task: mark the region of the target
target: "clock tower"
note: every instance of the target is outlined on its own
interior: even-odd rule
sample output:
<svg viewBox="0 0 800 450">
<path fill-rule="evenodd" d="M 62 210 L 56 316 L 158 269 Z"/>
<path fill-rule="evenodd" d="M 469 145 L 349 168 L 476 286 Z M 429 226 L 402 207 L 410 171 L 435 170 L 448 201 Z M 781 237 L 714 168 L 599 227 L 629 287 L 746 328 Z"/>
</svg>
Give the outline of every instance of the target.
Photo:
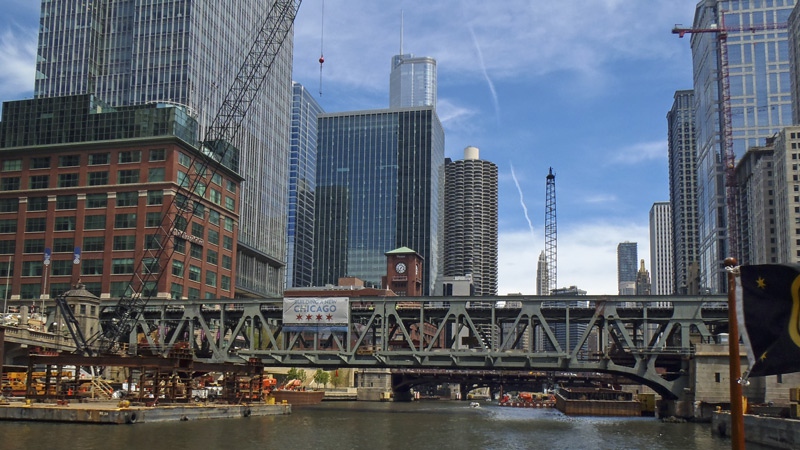
<svg viewBox="0 0 800 450">
<path fill-rule="evenodd" d="M 399 296 L 406 296 L 417 297 L 423 295 L 423 259 L 418 253 L 411 249 L 406 247 L 402 247 L 385 253 L 387 257 L 387 274 L 384 280 L 384 288 L 391 290 Z"/>
</svg>

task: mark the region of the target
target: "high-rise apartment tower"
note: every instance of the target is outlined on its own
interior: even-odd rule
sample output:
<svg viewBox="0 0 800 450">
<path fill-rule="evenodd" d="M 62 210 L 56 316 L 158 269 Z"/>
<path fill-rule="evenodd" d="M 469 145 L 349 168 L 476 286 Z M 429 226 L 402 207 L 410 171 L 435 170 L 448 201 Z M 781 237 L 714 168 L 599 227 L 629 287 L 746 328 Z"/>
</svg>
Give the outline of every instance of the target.
<svg viewBox="0 0 800 450">
<path fill-rule="evenodd" d="M 393 56 L 390 78 L 390 108 L 397 108 L 427 106 L 436 107 L 437 97 L 437 67 L 435 59 L 428 57 L 415 57 L 411 54 L 402 54 Z"/>
<path fill-rule="evenodd" d="M 649 216 L 650 234 L 651 287 L 650 292 L 655 295 L 670 295 L 675 293 L 673 269 L 672 217 L 670 202 L 655 202 L 651 208 Z"/>
</svg>

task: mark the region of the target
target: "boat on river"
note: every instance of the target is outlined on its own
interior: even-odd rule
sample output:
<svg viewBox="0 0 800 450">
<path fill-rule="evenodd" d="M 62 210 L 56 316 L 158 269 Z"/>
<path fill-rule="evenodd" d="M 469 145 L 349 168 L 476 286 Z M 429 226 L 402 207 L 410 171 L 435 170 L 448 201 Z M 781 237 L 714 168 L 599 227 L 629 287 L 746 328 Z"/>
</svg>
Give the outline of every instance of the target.
<svg viewBox="0 0 800 450">
<path fill-rule="evenodd" d="M 280 389 L 275 389 L 270 394 L 278 404 L 285 402 L 293 406 L 310 405 L 315 405 L 320 403 L 324 397 L 325 392 L 321 390 L 302 390 Z"/>
</svg>

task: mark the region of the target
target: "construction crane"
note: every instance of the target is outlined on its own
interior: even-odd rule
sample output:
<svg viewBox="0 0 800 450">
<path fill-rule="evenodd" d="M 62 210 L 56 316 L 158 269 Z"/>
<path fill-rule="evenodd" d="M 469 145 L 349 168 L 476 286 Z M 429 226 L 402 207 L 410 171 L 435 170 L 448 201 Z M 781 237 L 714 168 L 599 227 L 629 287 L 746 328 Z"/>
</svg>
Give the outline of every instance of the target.
<svg viewBox="0 0 800 450">
<path fill-rule="evenodd" d="M 547 267 L 548 281 L 547 286 L 549 296 L 557 289 L 557 228 L 556 205 L 555 176 L 551 167 L 546 178 L 545 237 L 545 254 Z"/>
<path fill-rule="evenodd" d="M 784 29 L 789 26 L 785 23 L 772 23 L 759 25 L 737 26 L 725 26 L 724 13 L 721 9 L 719 24 L 713 24 L 708 28 L 683 28 L 679 25 L 674 26 L 672 32 L 682 38 L 687 34 L 711 33 L 716 34 L 719 52 L 719 66 L 721 74 L 722 126 L 724 153 L 726 200 L 728 227 L 728 244 L 730 256 L 740 259 L 739 251 L 740 233 L 738 220 L 739 214 L 739 195 L 735 172 L 736 157 L 733 147 L 732 117 L 730 99 L 730 82 L 728 58 L 727 38 L 730 33 L 741 33 Z"/>
<path fill-rule="evenodd" d="M 179 190 L 169 203 L 158 229 L 151 242 L 146 243 L 144 255 L 137 263 L 125 293 L 112 309 L 111 319 L 93 336 L 85 337 L 63 293 L 54 300 L 76 345 L 76 353 L 91 356 L 110 351 L 122 337 L 131 334 L 148 301 L 157 290 L 158 283 L 165 271 L 166 262 L 170 261 L 174 250 L 173 235 L 187 225 L 196 205 L 188 199 L 206 186 L 205 178 L 213 177 L 219 167 L 216 163 L 225 162 L 226 155 L 240 129 L 247 114 L 269 73 L 281 47 L 293 25 L 301 0 L 276 0 L 265 18 L 216 115 L 206 130 L 197 155 L 193 157 L 186 177 L 180 181 Z"/>
</svg>

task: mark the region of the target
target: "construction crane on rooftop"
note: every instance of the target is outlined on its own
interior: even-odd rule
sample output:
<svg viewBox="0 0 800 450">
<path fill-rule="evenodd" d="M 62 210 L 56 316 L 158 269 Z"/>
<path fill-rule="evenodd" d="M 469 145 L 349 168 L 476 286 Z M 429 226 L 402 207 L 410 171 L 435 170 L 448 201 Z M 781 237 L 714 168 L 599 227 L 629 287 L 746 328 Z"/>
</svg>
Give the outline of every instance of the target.
<svg viewBox="0 0 800 450">
<path fill-rule="evenodd" d="M 547 295 L 551 295 L 557 288 L 557 227 L 556 204 L 555 176 L 551 167 L 546 178 L 545 237 L 545 253 L 547 268 L 548 281 L 547 286 L 548 290 Z"/>
<path fill-rule="evenodd" d="M 785 23 L 770 23 L 758 25 L 736 26 L 726 26 L 724 18 L 725 11 L 720 10 L 719 24 L 713 24 L 707 28 L 684 28 L 677 24 L 671 32 L 682 38 L 687 34 L 694 34 L 711 33 L 716 35 L 718 44 L 718 53 L 721 87 L 722 115 L 723 154 L 725 169 L 725 182 L 729 255 L 739 259 L 740 230 L 738 221 L 740 204 L 735 172 L 736 157 L 733 147 L 733 138 L 731 104 L 729 62 L 727 40 L 730 33 L 738 33 L 766 31 L 785 29 L 789 26 Z"/>
<path fill-rule="evenodd" d="M 158 291 L 158 283 L 164 273 L 175 249 L 173 241 L 188 223 L 198 205 L 190 199 L 192 195 L 202 195 L 208 182 L 216 173 L 220 163 L 224 162 L 249 110 L 268 75 L 291 28 L 302 0 L 275 0 L 268 12 L 219 109 L 208 127 L 190 164 L 187 176 L 179 180 L 179 190 L 169 202 L 157 231 L 150 242 L 146 243 L 144 256 L 137 261 L 132 277 L 124 294 L 112 310 L 112 317 L 94 336 L 85 336 L 63 293 L 55 299 L 57 306 L 76 345 L 76 353 L 91 356 L 110 351 L 122 337 L 129 335 L 133 330 L 148 301 Z M 168 354 L 169 348 L 162 350 L 164 355 Z"/>
</svg>

